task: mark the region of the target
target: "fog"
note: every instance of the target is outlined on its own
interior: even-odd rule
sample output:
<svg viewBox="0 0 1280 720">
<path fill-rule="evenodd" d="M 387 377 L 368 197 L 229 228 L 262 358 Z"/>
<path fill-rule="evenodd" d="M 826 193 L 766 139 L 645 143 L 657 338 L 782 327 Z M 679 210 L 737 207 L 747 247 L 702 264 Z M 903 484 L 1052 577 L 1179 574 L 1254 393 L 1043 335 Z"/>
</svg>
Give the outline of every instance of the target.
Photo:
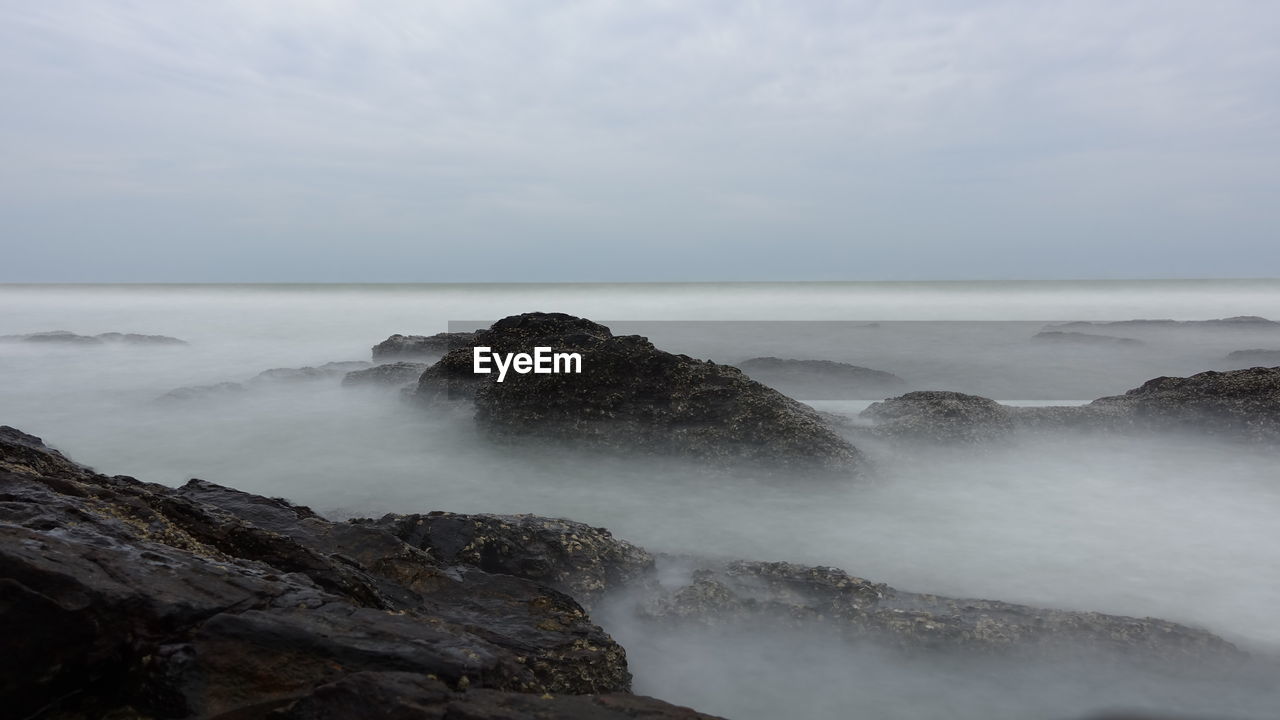
<svg viewBox="0 0 1280 720">
<path fill-rule="evenodd" d="M 83 334 L 128 331 L 178 336 L 190 346 L 66 346 L 0 341 L 0 422 L 30 432 L 97 469 L 176 486 L 192 476 L 294 501 L 335 517 L 435 510 L 553 515 L 601 526 L 652 551 L 828 565 L 906 590 L 1168 619 L 1203 627 L 1263 656 L 1279 652 L 1280 475 L 1277 448 L 1218 445 L 1183 437 L 1047 436 L 990 446 L 912 450 L 860 441 L 877 470 L 869 478 L 832 483 L 802 476 L 760 477 L 680 463 L 598 457 L 551 448 L 496 447 L 477 434 L 466 415 L 408 407 L 392 389 L 341 387 L 338 379 L 260 384 L 239 395 L 167 403 L 155 398 L 176 387 L 247 379 L 265 369 L 368 359 L 370 346 L 394 332 L 427 334 L 524 310 L 566 311 L 606 322 L 618 332 L 643 332 L 660 347 L 729 363 L 759 355 L 844 361 L 897 373 L 914 387 L 970 391 L 1006 401 L 1077 402 L 1123 391 L 1155 376 L 1221 368 L 1226 352 L 1280 346 L 1280 330 L 1200 326 L 1071 328 L 1076 331 L 1140 339 L 1143 345 L 1119 347 L 1035 342 L 1030 337 L 1054 321 L 1150 318 L 1198 320 L 1237 315 L 1280 317 L 1280 282 L 1234 283 L 640 286 L 230 287 L 0 287 L 0 335 L 64 329 Z M 1029 664 L 1010 659 L 910 658 L 803 632 L 656 633 L 629 621 L 622 601 L 596 616 L 627 647 L 638 691 L 734 718 L 1078 717 L 1118 707 L 1263 718 L 1280 697 L 1257 678 L 1202 678 L 1198 683 L 1097 663 Z M 821 409 L 855 415 L 868 402 L 809 399 Z"/>
</svg>

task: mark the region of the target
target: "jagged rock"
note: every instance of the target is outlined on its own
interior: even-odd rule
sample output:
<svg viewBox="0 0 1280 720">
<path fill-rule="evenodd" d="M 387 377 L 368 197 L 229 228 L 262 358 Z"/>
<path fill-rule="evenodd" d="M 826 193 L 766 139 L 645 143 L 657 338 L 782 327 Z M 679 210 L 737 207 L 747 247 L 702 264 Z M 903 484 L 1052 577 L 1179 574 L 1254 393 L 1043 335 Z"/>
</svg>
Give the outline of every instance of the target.
<svg viewBox="0 0 1280 720">
<path fill-rule="evenodd" d="M 825 425 L 814 410 L 748 378 L 736 368 L 661 351 L 641 336 L 614 336 L 608 328 L 588 320 L 557 313 L 531 313 L 504 318 L 476 334 L 472 346 L 489 346 L 494 353 L 532 352 L 535 347 L 550 347 L 559 352 L 576 352 L 582 355 L 582 373 L 508 375 L 503 383 L 494 374 L 474 374 L 471 347 L 455 349 L 422 374 L 414 397 L 426 404 L 447 400 L 474 403 L 476 423 L 494 439 L 540 438 L 572 443 L 580 446 L 632 454 L 671 454 L 717 462 L 752 461 L 767 465 L 856 469 L 862 461 L 859 452 Z"/>
<path fill-rule="evenodd" d="M 473 338 L 474 332 L 446 332 L 428 336 L 394 334 L 372 348 L 372 357 L 374 361 L 402 360 L 436 360 L 453 349 L 469 345 Z"/>
<path fill-rule="evenodd" d="M 320 687 L 269 717 L 278 720 L 420 720 L 456 718 L 460 720 L 622 720 L 715 720 L 712 716 L 650 698 L 619 693 L 582 696 L 543 696 L 478 689 L 457 692 L 435 678 L 414 673 L 393 672 L 360 672 Z"/>
<path fill-rule="evenodd" d="M 402 361 L 378 365 L 365 369 L 350 372 L 345 375 L 342 382 L 343 386 L 372 385 L 401 386 L 415 382 L 430 365 L 423 363 L 419 363 Z"/>
<path fill-rule="evenodd" d="M 1101 346 L 1126 346 L 1133 347 L 1145 345 L 1142 341 L 1131 338 L 1110 336 L 1068 331 L 1041 331 L 1031 338 L 1036 341 Z"/>
<path fill-rule="evenodd" d="M 1230 352 L 1224 360 L 1232 363 L 1247 364 L 1251 366 L 1261 366 L 1272 367 L 1280 365 L 1280 349 L 1249 349 Z"/>
<path fill-rule="evenodd" d="M 632 609 L 641 619 L 666 625 L 688 623 L 702 627 L 813 627 L 839 633 L 853 642 L 867 641 L 907 651 L 949 649 L 975 653 L 1014 652 L 1028 654 L 1066 650 L 1098 651 L 1157 662 L 1168 662 L 1183 658 L 1237 662 L 1247 657 L 1230 643 L 1208 632 L 1162 620 L 1045 609 L 994 601 L 962 599 L 907 592 L 850 575 L 836 568 L 806 566 L 781 562 L 722 562 L 666 557 L 659 558 L 667 576 L 682 574 L 688 579 L 636 599 Z"/>
<path fill-rule="evenodd" d="M 308 509 L 196 481 L 176 490 L 120 476 L 108 478 L 76 465 L 32 437 L 6 427 L 0 431 L 0 628 L 8 651 L 0 655 L 0 701 L 9 713 L 22 718 L 38 711 L 63 717 L 148 716 L 178 717 L 257 716 L 349 675 L 364 671 L 402 671 L 434 676 L 451 688 L 480 687 L 522 692 L 586 693 L 627 691 L 630 679 L 623 652 L 570 597 L 527 580 L 463 565 L 446 566 L 380 528 L 350 523 L 330 523 Z"/>
<path fill-rule="evenodd" d="M 916 391 L 873 404 L 861 413 L 861 417 L 874 420 L 874 433 L 887 437 L 945 443 L 985 441 L 1008 436 L 1014 428 L 1005 407 L 987 398 L 950 391 Z"/>
<path fill-rule="evenodd" d="M 63 330 L 47 332 L 4 336 L 0 340 L 36 343 L 55 343 L 81 345 L 95 345 L 105 343 L 116 343 L 146 345 L 188 345 L 186 341 L 169 336 L 111 332 L 90 336 L 81 335 Z"/>
<path fill-rule="evenodd" d="M 509 574 L 546 584 L 570 595 L 587 608 L 607 592 L 640 578 L 653 568 L 654 560 L 645 550 L 615 537 L 607 530 L 567 520 L 525 515 L 468 515 L 440 512 L 425 514 L 387 515 L 373 524 L 387 529 L 410 545 L 430 552 L 432 556 L 447 564 L 467 564 L 492 572 Z"/>
<path fill-rule="evenodd" d="M 1223 372 L 1209 371 L 1186 377 L 1162 377 L 1151 380 L 1123 395 L 1097 399 L 1087 406 L 1117 415 L 1133 426 L 1144 429 L 1187 431 L 1205 435 L 1268 442 L 1280 439 L 1280 368 L 1257 367 Z"/>
<path fill-rule="evenodd" d="M 901 378 L 891 373 L 845 363 L 822 360 L 803 360 L 772 357 L 757 357 L 738 363 L 737 367 L 754 379 L 792 397 L 803 399 L 858 399 L 881 398 L 890 393 L 901 391 L 907 383 Z"/>
</svg>

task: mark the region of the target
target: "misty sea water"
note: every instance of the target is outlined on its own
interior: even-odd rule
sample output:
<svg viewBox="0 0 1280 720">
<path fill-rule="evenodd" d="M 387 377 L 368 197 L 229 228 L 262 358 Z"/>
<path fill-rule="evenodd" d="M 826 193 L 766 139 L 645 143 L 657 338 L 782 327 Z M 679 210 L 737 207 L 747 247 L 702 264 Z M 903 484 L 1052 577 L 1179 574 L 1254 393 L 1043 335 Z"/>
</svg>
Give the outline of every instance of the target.
<svg viewBox="0 0 1280 720">
<path fill-rule="evenodd" d="M 889 370 L 933 389 L 965 390 L 1020 404 L 1076 404 L 1125 390 L 1151 377 L 1216 369 L 1227 351 L 1280 344 L 1269 328 L 1217 331 L 1192 328 L 1148 336 L 1145 350 L 1041 347 L 1029 340 L 1045 323 L 1136 319 L 1203 320 L 1246 315 L 1280 319 L 1280 280 L 1190 280 L 1160 281 L 861 283 L 304 285 L 0 285 L 0 336 L 65 329 L 77 333 L 132 332 L 180 337 L 188 346 L 73 346 L 0 341 L 0 422 L 36 435 L 97 470 L 175 486 L 195 477 L 312 506 L 333 517 L 436 510 L 542 514 L 584 521 L 656 551 L 831 565 L 905 589 L 1175 620 L 1201 626 L 1257 652 L 1278 651 L 1280 472 L 1276 448 L 1223 447 L 1178 439 L 1046 438 L 975 452 L 942 447 L 899 456 L 877 447 L 863 448 L 878 465 L 874 478 L 832 486 L 797 477 L 771 482 L 693 467 L 492 447 L 465 418 L 422 412 L 382 389 L 343 388 L 337 380 L 256 385 L 248 393 L 176 403 L 156 402 L 172 388 L 246 380 L 268 369 L 370 359 L 370 347 L 393 333 L 430 334 L 528 311 L 569 312 L 650 337 L 659 347 L 731 363 L 756 354 L 839 360 Z M 609 627 L 632 651 L 637 690 L 735 717 L 752 717 L 750 693 L 734 685 L 683 687 L 669 648 L 618 625 Z M 972 706 L 955 716 L 1067 716 L 1058 709 L 1096 710 L 1062 688 L 1042 705 Z M 798 689 L 820 677 L 842 651 L 815 641 L 789 650 Z M 805 398 L 821 409 L 854 415 L 872 401 Z M 738 638 L 698 652 L 750 656 L 754 646 Z M 958 686 L 974 680 L 961 669 L 930 670 Z M 885 698 L 886 707 L 921 690 L 907 683 Z M 1140 698 L 1103 693 L 1100 698 L 1141 705 Z M 844 659 L 868 670 L 878 658 Z"/>
</svg>

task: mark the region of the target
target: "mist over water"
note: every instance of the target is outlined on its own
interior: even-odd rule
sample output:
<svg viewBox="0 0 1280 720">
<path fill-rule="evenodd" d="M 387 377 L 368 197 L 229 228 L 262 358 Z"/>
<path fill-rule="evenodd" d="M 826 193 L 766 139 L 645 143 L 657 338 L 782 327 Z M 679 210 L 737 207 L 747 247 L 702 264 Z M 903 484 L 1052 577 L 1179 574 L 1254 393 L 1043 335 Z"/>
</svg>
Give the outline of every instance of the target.
<svg viewBox="0 0 1280 720">
<path fill-rule="evenodd" d="M 1276 448 L 1231 446 L 1182 437 L 1049 436 L 1003 445 L 906 451 L 859 441 L 878 469 L 873 478 L 847 482 L 749 477 L 677 462 L 641 461 L 491 445 L 464 417 L 405 406 L 390 389 L 340 387 L 338 379 L 261 385 L 239 395 L 163 404 L 154 399 L 173 388 L 247 379 L 266 369 L 369 359 L 369 347 L 393 333 L 432 334 L 459 323 L 536 310 L 569 312 L 650 337 L 661 348 L 730 363 L 759 355 L 844 361 L 897 373 L 914 388 L 961 390 L 1008 401 L 1079 402 L 1124 391 L 1152 377 L 1221 368 L 1230 350 L 1280 347 L 1280 331 L 1264 329 L 1078 327 L 1083 332 L 1141 339 L 1141 347 L 1046 345 L 1029 339 L 1050 321 L 1152 318 L 1195 320 L 1252 314 L 1280 320 L 1280 281 L 1129 283 L 866 283 L 726 285 L 333 286 L 0 286 L 0 335 L 63 329 L 86 335 L 113 331 L 173 335 L 190 346 L 63 346 L 0 342 L 0 422 L 32 433 L 97 470 L 178 486 L 191 476 L 299 502 L 336 517 L 439 510 L 557 515 L 604 527 L 653 551 L 830 565 L 901 589 L 1173 620 L 1204 627 L 1256 653 L 1279 653 L 1280 454 Z M 636 629 L 616 607 L 596 616 L 627 647 L 638 691 L 733 717 L 1071 717 L 1121 707 L 1261 718 L 1280 703 L 1273 685 L 1255 678 L 1210 679 L 1195 687 L 1120 668 L 979 663 L 944 656 L 915 661 L 805 633 L 662 635 Z M 867 401 L 811 401 L 820 409 L 855 414 Z"/>
</svg>

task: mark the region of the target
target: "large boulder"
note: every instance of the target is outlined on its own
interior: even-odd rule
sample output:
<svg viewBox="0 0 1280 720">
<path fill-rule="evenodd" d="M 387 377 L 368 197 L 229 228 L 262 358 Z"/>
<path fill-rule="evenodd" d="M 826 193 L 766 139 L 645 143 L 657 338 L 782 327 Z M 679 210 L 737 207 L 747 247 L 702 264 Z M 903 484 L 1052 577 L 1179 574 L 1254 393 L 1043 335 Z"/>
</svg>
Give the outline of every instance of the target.
<svg viewBox="0 0 1280 720">
<path fill-rule="evenodd" d="M 825 360 L 810 360 L 769 357 L 757 357 L 738 363 L 737 367 L 754 379 L 792 397 L 804 399 L 877 399 L 902 390 L 906 384 L 903 379 L 891 373 L 850 364 Z"/>
<path fill-rule="evenodd" d="M 273 708 L 286 708 L 321 687 L 359 672 L 407 672 L 436 679 L 451 689 L 484 688 L 507 692 L 572 694 L 626 692 L 630 681 L 623 651 L 568 595 L 519 577 L 489 573 L 470 565 L 449 566 L 376 526 L 328 521 L 306 508 L 197 481 L 175 490 L 121 476 L 107 477 L 74 464 L 33 437 L 5 427 L 0 433 L 0 624 L 8 651 L 0 655 L 0 702 L 15 718 L 43 712 L 65 717 L 260 717 Z"/>
<path fill-rule="evenodd" d="M 1187 431 L 1197 434 L 1250 441 L 1272 442 L 1280 439 L 1280 367 L 1271 368 L 1255 367 L 1224 372 L 1210 371 L 1187 377 L 1162 377 L 1151 380 L 1121 396 L 1101 398 L 1090 403 L 1089 408 L 1121 417 L 1130 425 L 1142 429 Z"/>
<path fill-rule="evenodd" d="M 476 423 L 493 438 L 510 440 L 529 438 L 566 442 L 592 448 L 636 454 L 670 454 L 717 462 L 749 461 L 778 466 L 856 469 L 862 460 L 858 451 L 824 424 L 813 409 L 751 379 L 736 368 L 659 350 L 643 336 L 614 336 L 607 327 L 584 319 L 557 313 L 531 313 L 504 318 L 476 334 L 469 347 L 454 349 L 421 375 L 415 397 L 428 403 L 449 399 L 473 403 Z M 474 374 L 472 347 L 488 346 L 492 353 L 531 353 L 536 346 L 581 354 L 582 373 L 524 374 L 509 373 L 501 383 L 496 373 Z"/>
</svg>

